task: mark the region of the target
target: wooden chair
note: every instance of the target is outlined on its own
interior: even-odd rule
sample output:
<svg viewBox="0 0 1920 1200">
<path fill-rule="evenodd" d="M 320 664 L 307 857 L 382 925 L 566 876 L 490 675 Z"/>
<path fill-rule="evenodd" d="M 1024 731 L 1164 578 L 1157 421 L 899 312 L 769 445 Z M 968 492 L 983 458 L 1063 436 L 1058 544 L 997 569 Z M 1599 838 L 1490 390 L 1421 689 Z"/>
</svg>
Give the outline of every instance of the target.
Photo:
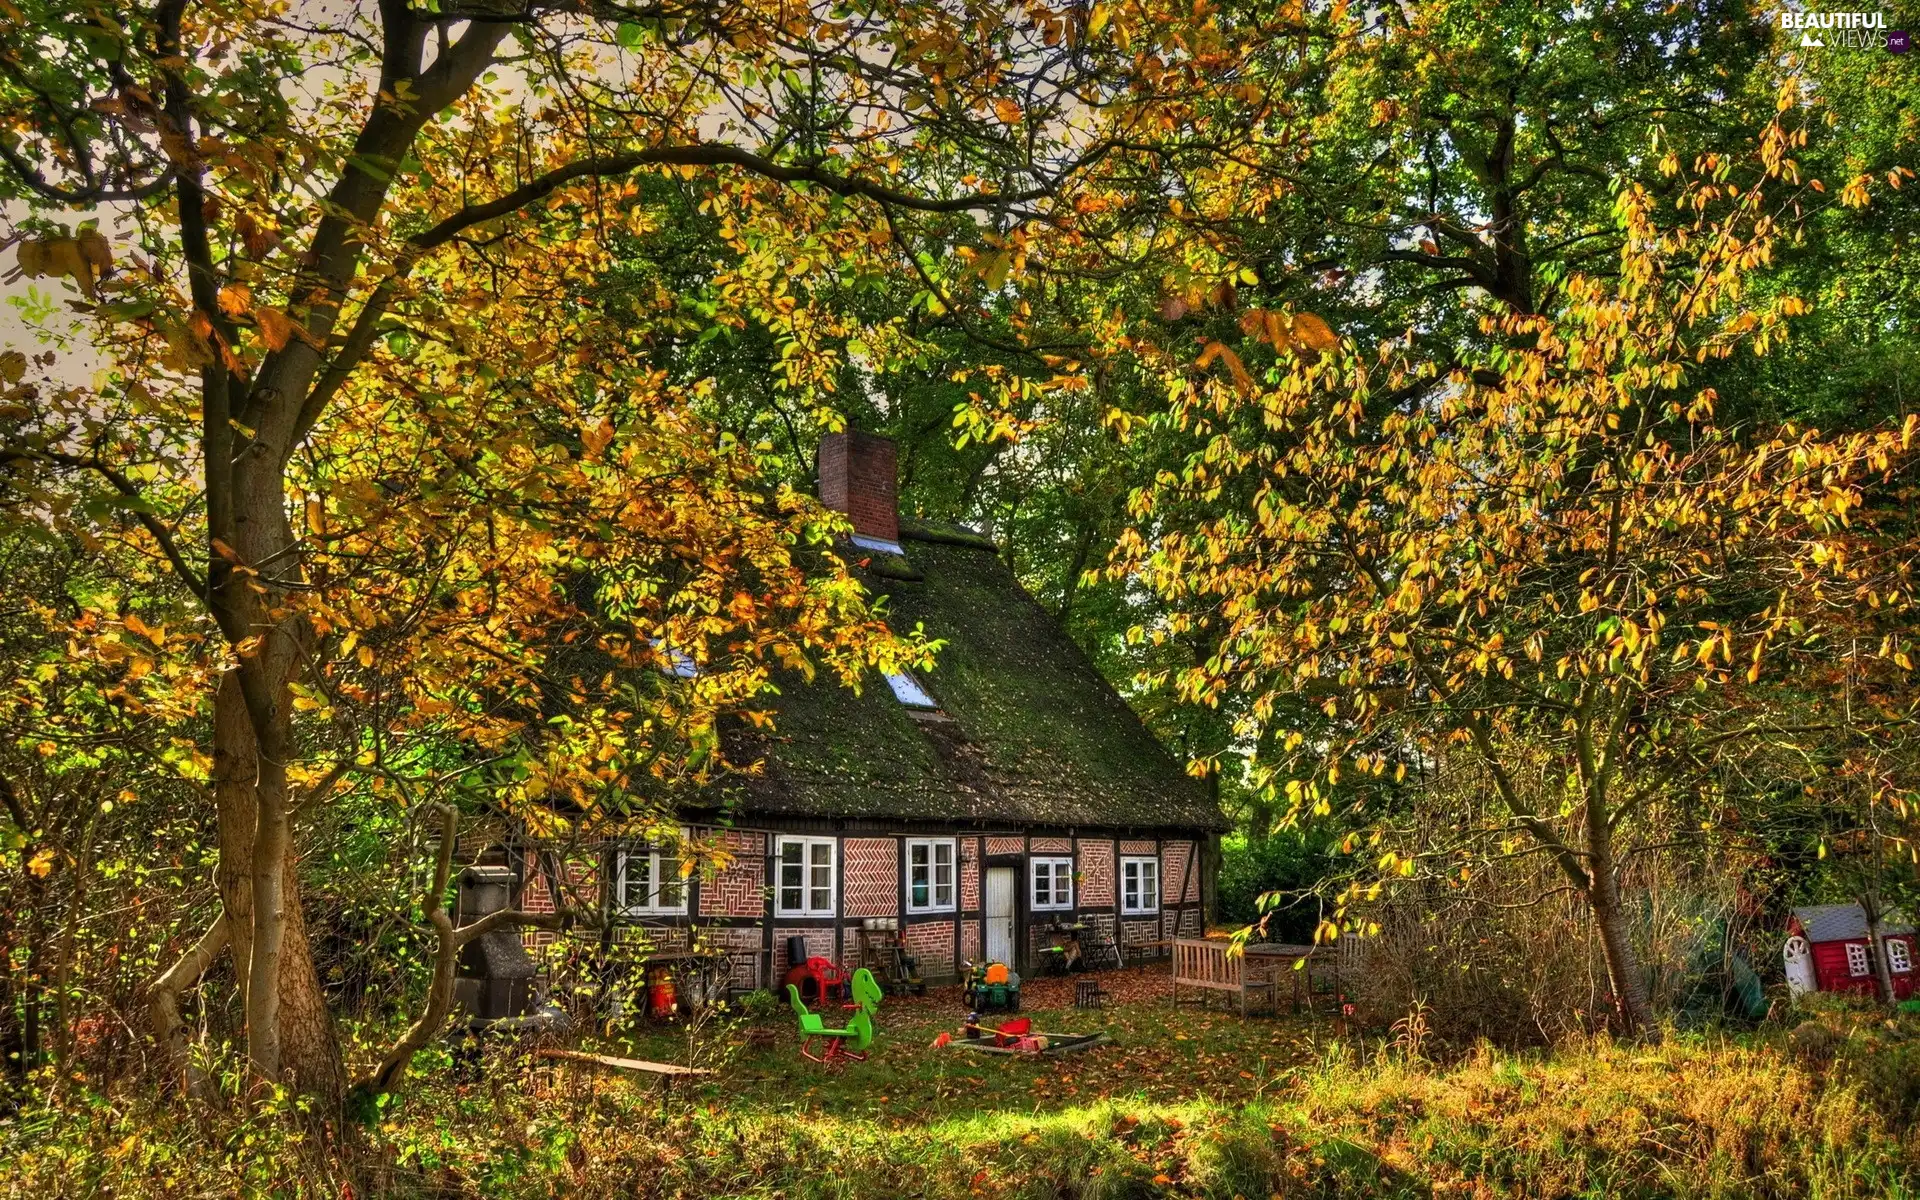
<svg viewBox="0 0 1920 1200">
<path fill-rule="evenodd" d="M 1314 1009 L 1321 998 L 1325 997 L 1336 1015 L 1346 1000 L 1346 990 L 1356 976 L 1360 967 L 1359 936 L 1352 932 L 1344 932 L 1334 943 L 1318 947 L 1315 954 L 1308 959 L 1306 969 L 1308 973 L 1307 1003 L 1310 1010 Z"/>
</svg>

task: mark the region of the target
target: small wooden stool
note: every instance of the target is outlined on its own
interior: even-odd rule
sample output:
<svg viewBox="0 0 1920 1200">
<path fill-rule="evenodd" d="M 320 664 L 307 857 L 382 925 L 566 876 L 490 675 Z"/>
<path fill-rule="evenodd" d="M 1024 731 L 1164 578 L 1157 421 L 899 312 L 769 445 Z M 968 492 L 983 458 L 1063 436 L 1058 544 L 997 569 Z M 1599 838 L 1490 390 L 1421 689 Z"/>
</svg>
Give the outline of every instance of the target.
<svg viewBox="0 0 1920 1200">
<path fill-rule="evenodd" d="M 1077 1008 L 1086 1009 L 1103 1009 L 1106 999 L 1111 994 L 1101 987 L 1097 979 L 1083 978 L 1077 981 L 1075 1003 Z"/>
</svg>

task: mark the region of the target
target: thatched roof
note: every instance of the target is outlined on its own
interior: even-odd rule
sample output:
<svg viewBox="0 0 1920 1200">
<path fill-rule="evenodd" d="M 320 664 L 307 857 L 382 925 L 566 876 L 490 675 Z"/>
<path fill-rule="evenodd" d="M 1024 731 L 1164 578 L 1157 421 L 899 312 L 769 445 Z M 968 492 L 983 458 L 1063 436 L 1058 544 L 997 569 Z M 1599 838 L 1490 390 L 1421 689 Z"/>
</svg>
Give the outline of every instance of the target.
<svg viewBox="0 0 1920 1200">
<path fill-rule="evenodd" d="M 946 641 L 934 669 L 918 676 L 940 709 L 932 713 L 905 707 L 880 678 L 856 694 L 832 681 L 782 680 L 772 732 L 736 729 L 729 732 L 730 756 L 764 759 L 764 772 L 744 781 L 737 800 L 744 814 L 1150 829 L 1218 830 L 1228 825 L 1204 786 L 1185 773 L 1061 627 L 1021 587 L 990 541 L 969 530 L 902 521 L 903 558 L 875 552 L 863 572 L 872 589 L 886 594 L 888 619 L 897 630 L 922 625 L 928 636 Z"/>
</svg>

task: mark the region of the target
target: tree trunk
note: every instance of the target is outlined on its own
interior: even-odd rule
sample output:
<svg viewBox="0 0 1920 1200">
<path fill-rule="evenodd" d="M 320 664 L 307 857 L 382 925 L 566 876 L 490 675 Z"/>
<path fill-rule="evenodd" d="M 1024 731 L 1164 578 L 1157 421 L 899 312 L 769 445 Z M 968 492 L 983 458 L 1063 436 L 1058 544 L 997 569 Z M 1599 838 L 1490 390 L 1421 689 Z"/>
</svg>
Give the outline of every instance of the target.
<svg viewBox="0 0 1920 1200">
<path fill-rule="evenodd" d="M 1866 917 L 1875 976 L 1877 997 L 1882 1005 L 1891 1006 L 1895 999 L 1892 977 L 1886 953 L 1886 942 L 1883 930 L 1883 914 L 1876 897 L 1864 896 L 1859 899 Z"/>
<path fill-rule="evenodd" d="M 1621 906 L 1617 876 L 1610 861 L 1595 860 L 1592 864 L 1592 881 L 1589 899 L 1607 961 L 1610 982 L 1620 1010 L 1626 1034 L 1648 1040 L 1657 1040 L 1658 1028 L 1653 1020 L 1646 978 L 1631 941 L 1626 914 Z"/>
<path fill-rule="evenodd" d="M 305 1091 L 338 1100 L 345 1072 L 306 934 L 296 867 L 283 814 L 273 848 L 256 855 L 261 812 L 257 746 L 235 673 L 228 673 L 216 696 L 214 791 L 218 809 L 219 853 L 216 878 L 223 905 L 233 959 L 247 1014 L 249 1054 L 259 1074 Z M 266 977 L 252 951 L 262 925 L 276 932 L 278 987 L 270 997 L 255 997 L 255 981 Z M 257 915 L 254 900 L 263 876 L 271 886 L 270 912 Z M 263 1058 L 271 1056 L 273 1072 L 263 1071 Z"/>
</svg>

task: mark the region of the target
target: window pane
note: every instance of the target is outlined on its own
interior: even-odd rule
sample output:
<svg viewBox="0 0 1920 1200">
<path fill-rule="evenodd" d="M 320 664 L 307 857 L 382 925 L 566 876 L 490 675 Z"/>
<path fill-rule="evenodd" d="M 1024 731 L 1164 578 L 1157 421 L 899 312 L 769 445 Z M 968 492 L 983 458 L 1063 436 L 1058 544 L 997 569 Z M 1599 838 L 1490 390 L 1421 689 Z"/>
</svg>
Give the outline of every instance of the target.
<svg viewBox="0 0 1920 1200">
<path fill-rule="evenodd" d="M 650 861 L 648 856 L 640 854 L 630 854 L 626 859 L 626 878 L 624 883 L 623 900 L 628 906 L 646 906 L 650 900 Z"/>
<path fill-rule="evenodd" d="M 930 847 L 925 843 L 910 844 L 909 851 L 909 857 L 910 865 L 917 869 L 924 868 L 928 861 Z"/>
<path fill-rule="evenodd" d="M 787 910 L 799 910 L 803 908 L 803 844 L 798 842 L 782 843 L 779 870 L 780 894 L 780 907 Z"/>
<path fill-rule="evenodd" d="M 681 876 L 681 864 L 678 858 L 664 855 L 659 858 L 655 875 L 657 882 L 657 904 L 662 908 L 677 909 L 683 906 L 684 881 Z"/>
<path fill-rule="evenodd" d="M 916 873 L 911 885 L 910 896 L 910 903 L 917 907 L 927 907 L 930 902 L 929 885 L 921 869 L 916 871 Z"/>
</svg>

